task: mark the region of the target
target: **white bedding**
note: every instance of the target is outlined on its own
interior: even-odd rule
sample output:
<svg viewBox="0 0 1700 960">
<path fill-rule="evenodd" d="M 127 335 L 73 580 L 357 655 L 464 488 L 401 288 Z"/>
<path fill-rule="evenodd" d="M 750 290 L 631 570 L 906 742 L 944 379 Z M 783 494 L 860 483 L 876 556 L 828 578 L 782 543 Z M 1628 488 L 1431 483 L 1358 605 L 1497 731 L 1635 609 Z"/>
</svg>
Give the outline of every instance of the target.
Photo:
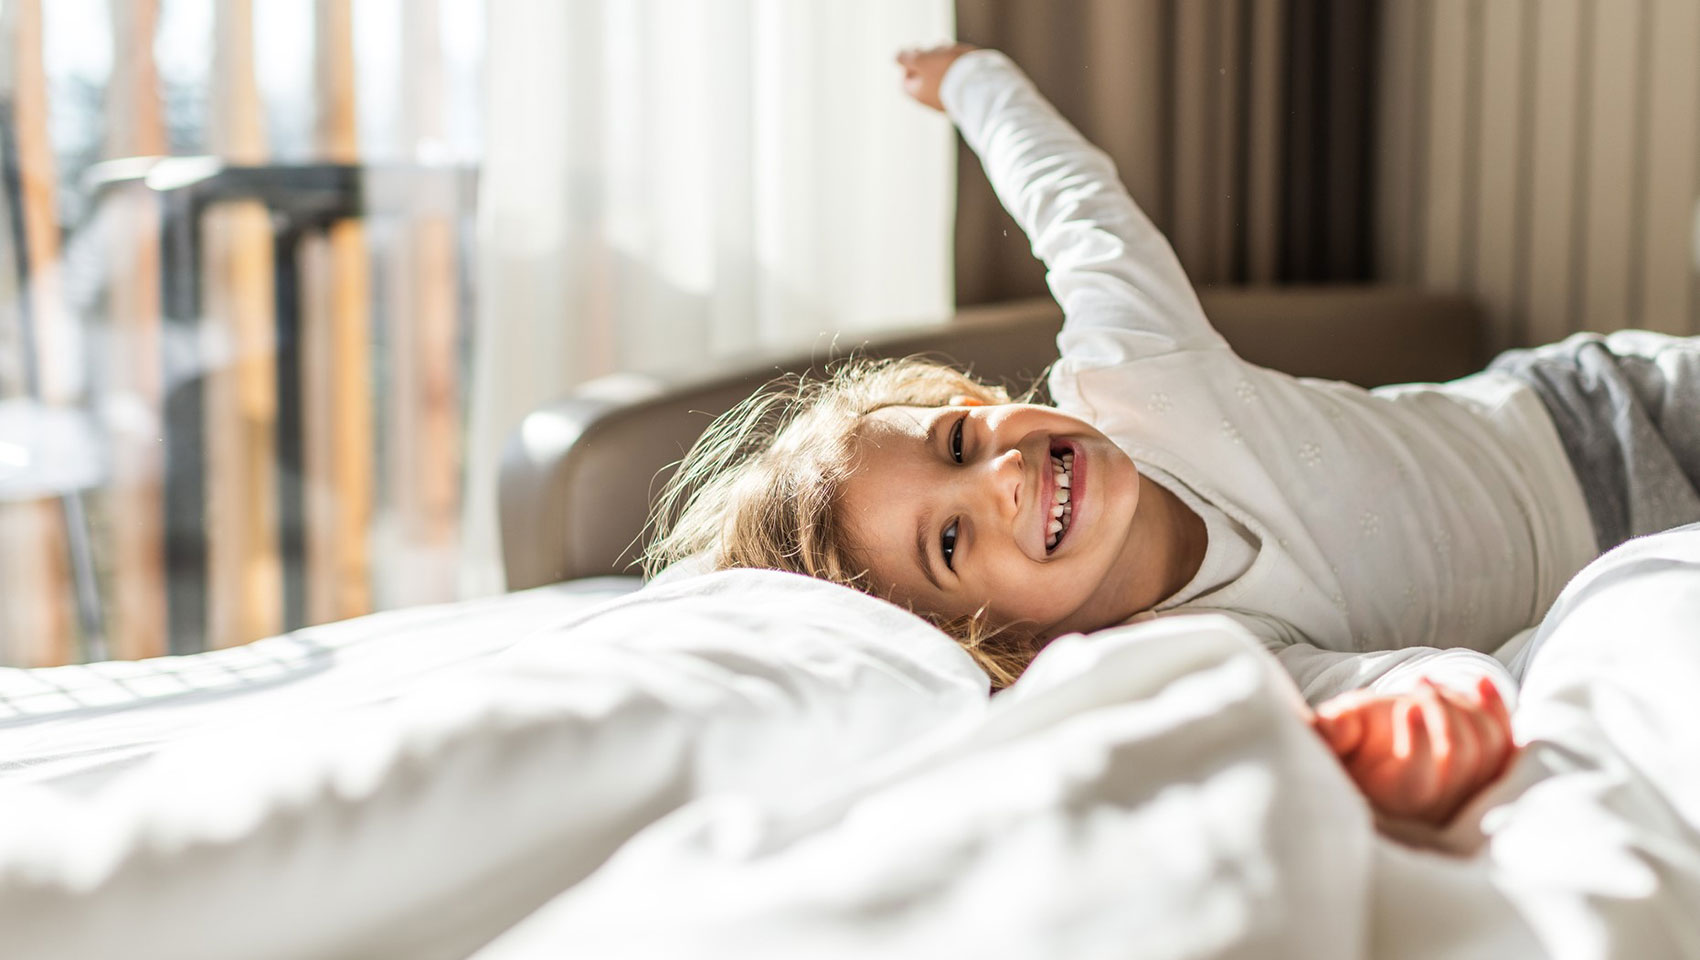
<svg viewBox="0 0 1700 960">
<path fill-rule="evenodd" d="M 0 720 L 0 924 L 7 957 L 535 956 L 714 957 L 1700 957 L 1700 528 L 1633 542 L 1583 572 L 1534 640 L 1516 727 L 1530 749 L 1452 838 L 1481 848 L 1469 859 L 1412 851 L 1373 835 L 1365 807 L 1306 727 L 1286 676 L 1232 624 L 1210 618 L 1165 621 L 1054 643 L 1016 687 L 987 706 L 983 676 L 940 634 L 903 612 L 848 591 L 781 574 L 721 574 L 649 589 L 590 612 L 547 592 L 362 622 L 270 644 L 273 679 L 243 688 L 52 712 L 53 694 L 18 692 L 38 675 L 0 677 L 0 707 L 35 718 Z M 176 670 L 204 689 L 220 671 L 193 657 Z M 77 668 L 85 699 L 108 668 Z"/>
<path fill-rule="evenodd" d="M 1256 640 L 1226 617 L 1178 618 L 1055 642 L 973 731 L 957 741 L 915 750 L 897 767 L 823 793 L 704 799 L 644 833 L 597 874 L 478 955 L 481 960 L 544 956 L 773 958 L 958 957 L 1300 957 L 1322 960 L 1357 957 L 1363 944 L 1372 833 L 1367 812 L 1337 764 L 1305 725 L 1303 700 Z"/>
<path fill-rule="evenodd" d="M 325 702 L 257 690 L 174 710 L 165 702 L 134 704 L 137 721 L 102 712 L 45 717 L 55 729 L 38 737 L 27 724 L 10 730 L 10 776 L 0 780 L 0 920 L 4 956 L 68 958 L 464 957 L 551 896 L 582 878 L 635 831 L 695 796 L 714 792 L 786 790 L 882 756 L 984 710 L 986 683 L 967 656 L 920 619 L 856 592 L 800 577 L 746 570 L 645 591 L 587 609 L 533 597 L 460 611 L 431 645 L 432 669 L 416 669 L 402 629 L 381 641 L 388 654 L 316 635 L 338 654 L 314 677 Z M 94 781 L 76 759 L 109 736 L 121 756 L 139 750 L 152 755 L 124 775 Z M 349 662 L 371 653 L 363 680 L 331 681 Z M 397 682 L 386 671 L 415 673 Z"/>
<path fill-rule="evenodd" d="M 495 656 L 531 634 L 557 627 L 603 602 L 638 588 L 639 578 L 605 576 L 492 598 L 387 612 L 265 639 L 248 645 L 194 655 L 27 670 L 0 668 L 0 782 L 36 782 L 88 793 L 171 742 L 199 731 L 254 725 L 292 726 L 312 716 L 388 701 L 434 675 L 461 671 Z"/>
<path fill-rule="evenodd" d="M 483 960 L 575 954 L 603 957 L 993 957 L 1524 958 L 1682 958 L 1700 953 L 1700 527 L 1633 542 L 1583 571 L 1526 648 L 1527 678 L 1515 726 L 1528 747 L 1511 774 L 1475 804 L 1447 837 L 1469 857 L 1413 850 L 1372 833 L 1364 805 L 1297 718 L 1289 681 L 1230 624 L 1198 619 L 1126 628 L 1054 645 L 964 740 L 916 752 L 900 769 L 828 794 L 707 799 L 682 809 L 633 840 L 593 878 L 560 896 L 478 955 Z"/>
</svg>

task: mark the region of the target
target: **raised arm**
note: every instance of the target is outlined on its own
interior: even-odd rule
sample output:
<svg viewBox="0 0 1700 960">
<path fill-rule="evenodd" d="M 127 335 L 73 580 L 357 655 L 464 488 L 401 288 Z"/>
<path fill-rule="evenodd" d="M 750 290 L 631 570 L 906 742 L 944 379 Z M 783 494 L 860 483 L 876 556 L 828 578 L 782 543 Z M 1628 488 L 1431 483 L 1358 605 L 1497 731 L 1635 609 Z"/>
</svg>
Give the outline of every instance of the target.
<svg viewBox="0 0 1700 960">
<path fill-rule="evenodd" d="M 942 106 L 981 160 L 997 196 L 1029 236 L 1034 254 L 1047 265 L 1050 290 L 1064 310 L 1067 323 L 1059 340 L 1064 360 L 1093 365 L 1114 363 L 1186 349 L 1226 348 L 1202 312 L 1194 291 L 1170 245 L 1128 194 L 1108 156 L 1083 138 L 1038 91 L 1017 66 L 997 50 L 973 50 L 954 59 L 937 89 Z"/>
</svg>

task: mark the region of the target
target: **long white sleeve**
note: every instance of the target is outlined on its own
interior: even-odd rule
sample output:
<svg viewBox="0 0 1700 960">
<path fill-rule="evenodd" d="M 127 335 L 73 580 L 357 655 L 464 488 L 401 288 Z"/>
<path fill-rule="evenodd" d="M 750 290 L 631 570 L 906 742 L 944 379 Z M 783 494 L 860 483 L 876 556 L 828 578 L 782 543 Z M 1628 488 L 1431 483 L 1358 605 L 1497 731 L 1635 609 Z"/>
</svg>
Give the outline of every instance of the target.
<svg viewBox="0 0 1700 960">
<path fill-rule="evenodd" d="M 1314 706 L 1343 693 L 1364 689 L 1378 693 L 1395 694 L 1410 691 L 1424 677 L 1445 687 L 1468 692 L 1484 675 L 1494 682 L 1509 709 L 1515 707 L 1518 687 L 1509 670 L 1491 655 L 1463 648 L 1410 647 L 1392 650 L 1351 653 L 1324 650 L 1306 643 L 1269 645 L 1270 651 L 1296 683 L 1307 702 Z"/>
<path fill-rule="evenodd" d="M 1096 366 L 1181 350 L 1226 346 L 1208 323 L 1193 289 L 1170 245 L 1128 194 L 1108 156 L 1085 140 L 1042 96 L 1018 67 L 998 51 L 980 50 L 958 57 L 941 82 L 940 99 L 965 139 L 980 158 L 996 194 L 1031 240 L 1033 252 L 1048 266 L 1047 281 L 1067 320 L 1059 342 L 1064 360 L 1085 360 Z"/>
</svg>

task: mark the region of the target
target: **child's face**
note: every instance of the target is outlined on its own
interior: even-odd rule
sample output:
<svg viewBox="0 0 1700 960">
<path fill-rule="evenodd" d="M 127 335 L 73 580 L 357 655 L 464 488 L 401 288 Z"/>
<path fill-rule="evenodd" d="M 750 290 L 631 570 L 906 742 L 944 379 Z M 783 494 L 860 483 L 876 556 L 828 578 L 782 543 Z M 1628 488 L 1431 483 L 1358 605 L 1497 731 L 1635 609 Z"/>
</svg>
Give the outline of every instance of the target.
<svg viewBox="0 0 1700 960">
<path fill-rule="evenodd" d="M 1041 639 L 1115 623 L 1141 610 L 1134 531 L 1141 487 L 1139 474 L 1128 456 L 1088 423 L 1049 407 L 1024 404 L 887 407 L 864 417 L 858 434 L 854 469 L 844 488 L 844 514 L 877 586 L 889 589 L 893 598 L 919 610 L 954 616 L 969 614 L 985 605 L 995 625 L 1027 621 Z M 1050 532 L 1060 487 L 1053 455 L 1069 452 L 1066 523 L 1059 540 Z"/>
</svg>

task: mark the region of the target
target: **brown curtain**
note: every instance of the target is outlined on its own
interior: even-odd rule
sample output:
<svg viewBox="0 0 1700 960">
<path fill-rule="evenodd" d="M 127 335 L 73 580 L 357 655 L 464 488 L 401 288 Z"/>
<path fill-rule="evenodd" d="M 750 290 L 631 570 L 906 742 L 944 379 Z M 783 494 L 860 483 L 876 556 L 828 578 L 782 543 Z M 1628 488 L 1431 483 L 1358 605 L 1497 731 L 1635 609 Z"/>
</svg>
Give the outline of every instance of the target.
<svg viewBox="0 0 1700 960">
<path fill-rule="evenodd" d="M 958 35 L 963 41 L 1003 50 L 1024 68 L 1067 119 L 1111 155 L 1131 193 L 1170 239 L 1195 285 L 1365 281 L 1372 273 L 1369 176 L 1376 4 L 1356 0 L 956 0 Z M 1043 267 L 1032 258 L 1026 239 L 998 203 L 975 156 L 965 148 L 960 152 L 956 249 L 957 303 L 966 305 L 1044 294 Z"/>
</svg>

